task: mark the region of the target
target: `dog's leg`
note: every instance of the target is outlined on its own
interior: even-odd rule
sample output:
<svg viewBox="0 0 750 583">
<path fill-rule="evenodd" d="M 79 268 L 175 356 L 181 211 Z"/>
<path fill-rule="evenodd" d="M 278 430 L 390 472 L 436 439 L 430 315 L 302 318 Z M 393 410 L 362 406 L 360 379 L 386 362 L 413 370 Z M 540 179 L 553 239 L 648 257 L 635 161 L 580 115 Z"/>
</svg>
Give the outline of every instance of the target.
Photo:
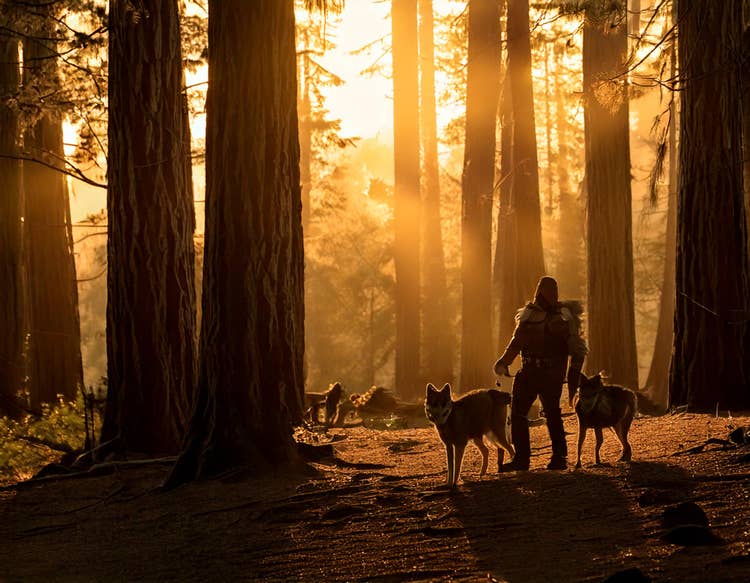
<svg viewBox="0 0 750 583">
<path fill-rule="evenodd" d="M 634 415 L 634 411 L 630 406 L 620 424 L 620 430 L 621 434 L 620 439 L 623 449 L 620 461 L 631 461 L 632 455 L 632 449 L 628 440 L 628 434 Z"/>
<path fill-rule="evenodd" d="M 582 448 L 585 440 L 586 432 L 586 428 L 579 416 L 578 423 L 578 434 L 577 455 L 576 468 L 581 468 L 581 458 Z"/>
<path fill-rule="evenodd" d="M 459 477 L 461 468 L 462 461 L 466 445 L 466 443 L 458 443 L 454 446 L 455 448 L 455 453 L 454 470 L 453 481 L 451 487 L 455 487 Z"/>
<path fill-rule="evenodd" d="M 596 465 L 601 465 L 600 454 L 600 449 L 602 445 L 603 441 L 603 433 L 602 428 L 594 428 L 596 441 L 595 450 L 595 461 Z"/>
<path fill-rule="evenodd" d="M 472 440 L 481 453 L 482 455 L 482 464 L 480 472 L 480 479 L 484 476 L 486 472 L 488 464 L 488 449 L 484 443 L 482 438 L 480 436 L 479 438 Z"/>
<path fill-rule="evenodd" d="M 453 447 L 450 443 L 445 443 L 447 462 L 447 486 L 452 487 L 453 483 L 454 461 L 454 452 Z"/>
</svg>

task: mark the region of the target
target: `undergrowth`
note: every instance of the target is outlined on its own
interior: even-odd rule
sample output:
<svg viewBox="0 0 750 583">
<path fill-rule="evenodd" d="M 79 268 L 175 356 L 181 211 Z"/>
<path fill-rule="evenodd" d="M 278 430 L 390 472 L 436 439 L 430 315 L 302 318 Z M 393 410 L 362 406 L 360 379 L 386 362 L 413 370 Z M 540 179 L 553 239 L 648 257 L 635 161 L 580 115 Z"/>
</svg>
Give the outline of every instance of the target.
<svg viewBox="0 0 750 583">
<path fill-rule="evenodd" d="M 83 450 L 86 435 L 85 428 L 83 399 L 80 395 L 75 402 L 65 402 L 61 400 L 53 406 L 44 405 L 41 416 L 28 415 L 18 421 L 0 416 L 0 483 L 11 483 L 30 478 L 46 464 L 59 461 L 64 454 Z"/>
</svg>

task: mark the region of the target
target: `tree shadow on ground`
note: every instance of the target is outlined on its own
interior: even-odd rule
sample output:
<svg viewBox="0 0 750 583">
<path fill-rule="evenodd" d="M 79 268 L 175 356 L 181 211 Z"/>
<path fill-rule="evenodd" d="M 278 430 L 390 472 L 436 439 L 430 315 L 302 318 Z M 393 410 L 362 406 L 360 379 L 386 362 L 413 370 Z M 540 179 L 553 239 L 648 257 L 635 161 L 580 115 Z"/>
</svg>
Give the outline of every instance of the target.
<svg viewBox="0 0 750 583">
<path fill-rule="evenodd" d="M 689 476 L 679 468 L 660 463 L 640 462 L 625 468 L 625 484 L 608 470 L 552 472 L 537 471 L 503 476 L 491 481 L 465 482 L 451 498 L 472 548 L 489 573 L 499 580 L 515 581 L 538 581 L 553 580 L 566 581 L 601 580 L 615 572 L 631 567 L 638 567 L 645 573 L 654 568 L 653 561 L 644 553 L 639 554 L 638 547 L 645 547 L 653 536 L 644 529 L 643 518 L 638 515 L 636 498 L 641 489 L 654 485 L 660 488 L 683 488 L 691 482 Z M 623 489 L 636 489 L 633 497 L 627 496 Z"/>
</svg>

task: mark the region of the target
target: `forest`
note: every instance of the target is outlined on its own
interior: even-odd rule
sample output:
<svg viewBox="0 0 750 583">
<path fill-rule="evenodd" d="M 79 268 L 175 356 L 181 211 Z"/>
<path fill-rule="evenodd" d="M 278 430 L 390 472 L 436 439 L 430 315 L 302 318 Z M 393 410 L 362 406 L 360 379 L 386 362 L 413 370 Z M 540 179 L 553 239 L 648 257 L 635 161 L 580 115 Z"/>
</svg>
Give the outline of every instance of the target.
<svg viewBox="0 0 750 583">
<path fill-rule="evenodd" d="M 750 581 L 750 96 L 750 0 L 0 0 L 0 516 L 0 580 L 527 581 Z"/>
</svg>

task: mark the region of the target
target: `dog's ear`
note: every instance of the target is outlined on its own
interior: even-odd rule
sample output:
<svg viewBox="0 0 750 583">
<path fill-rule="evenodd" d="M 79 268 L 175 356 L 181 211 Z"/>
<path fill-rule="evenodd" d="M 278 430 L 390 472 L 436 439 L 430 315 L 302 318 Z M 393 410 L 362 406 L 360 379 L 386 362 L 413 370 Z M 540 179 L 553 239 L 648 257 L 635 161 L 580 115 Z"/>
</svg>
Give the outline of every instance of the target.
<svg viewBox="0 0 750 583">
<path fill-rule="evenodd" d="M 451 387 L 449 383 L 446 383 L 441 390 L 441 392 L 447 392 L 449 395 L 451 391 Z"/>
<path fill-rule="evenodd" d="M 437 390 L 435 386 L 431 383 L 428 383 L 426 387 L 427 393 L 433 393 L 437 392 Z"/>
</svg>

